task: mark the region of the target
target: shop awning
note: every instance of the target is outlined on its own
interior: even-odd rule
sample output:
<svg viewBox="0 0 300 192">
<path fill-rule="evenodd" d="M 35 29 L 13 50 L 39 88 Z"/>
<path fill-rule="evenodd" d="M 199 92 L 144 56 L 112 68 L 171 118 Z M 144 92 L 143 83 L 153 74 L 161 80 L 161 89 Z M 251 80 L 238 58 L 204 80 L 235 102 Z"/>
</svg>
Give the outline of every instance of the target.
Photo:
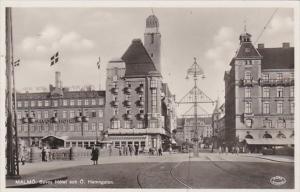
<svg viewBox="0 0 300 192">
<path fill-rule="evenodd" d="M 245 139 L 245 141 L 246 141 L 248 145 L 287 145 L 294 144 L 294 139 L 290 138 L 262 138 L 260 139 Z"/>
</svg>

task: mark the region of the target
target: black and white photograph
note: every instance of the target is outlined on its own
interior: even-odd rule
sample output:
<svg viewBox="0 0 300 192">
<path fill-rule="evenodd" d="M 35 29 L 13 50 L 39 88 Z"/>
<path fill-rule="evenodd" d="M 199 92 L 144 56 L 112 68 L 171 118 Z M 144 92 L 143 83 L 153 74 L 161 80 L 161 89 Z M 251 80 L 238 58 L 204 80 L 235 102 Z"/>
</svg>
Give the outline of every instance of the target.
<svg viewBox="0 0 300 192">
<path fill-rule="evenodd" d="M 0 85 L 1 143 L 1 191 L 13 191 L 31 188 L 46 190 L 101 190 L 139 191 L 145 189 L 156 191 L 162 189 L 186 191 L 193 190 L 225 190 L 242 189 L 262 191 L 299 191 L 299 132 L 299 102 L 299 30 L 299 1 L 288 1 L 176 2 L 150 1 L 109 3 L 81 1 L 36 2 L 4 1 L 1 5 Z"/>
</svg>

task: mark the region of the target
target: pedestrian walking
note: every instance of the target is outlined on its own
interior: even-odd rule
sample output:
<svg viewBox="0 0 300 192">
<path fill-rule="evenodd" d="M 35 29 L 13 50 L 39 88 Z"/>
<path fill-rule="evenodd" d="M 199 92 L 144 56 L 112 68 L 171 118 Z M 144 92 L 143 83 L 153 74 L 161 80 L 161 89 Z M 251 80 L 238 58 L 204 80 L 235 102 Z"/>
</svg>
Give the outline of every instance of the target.
<svg viewBox="0 0 300 192">
<path fill-rule="evenodd" d="M 131 143 L 129 146 L 129 151 L 131 157 L 132 155 L 133 149 Z"/>
<path fill-rule="evenodd" d="M 138 152 L 139 148 L 139 147 L 136 143 L 135 148 L 135 154 L 137 157 L 139 150 Z"/>
<path fill-rule="evenodd" d="M 125 145 L 122 145 L 122 153 L 125 157 L 126 153 Z"/>
<path fill-rule="evenodd" d="M 121 147 L 117 148 L 119 149 L 119 156 L 122 156 L 122 151 Z"/>
<path fill-rule="evenodd" d="M 43 162 L 47 161 L 46 158 L 46 152 L 45 148 L 43 148 L 41 153 L 42 155 L 42 160 Z"/>
<path fill-rule="evenodd" d="M 159 147 L 158 152 L 159 156 L 162 156 L 162 149 L 160 148 Z"/>
<path fill-rule="evenodd" d="M 125 145 L 125 153 L 126 157 L 128 154 L 128 150 L 129 146 L 127 145 Z"/>
<path fill-rule="evenodd" d="M 99 150 L 94 146 L 93 145 L 91 156 L 92 156 L 91 160 L 92 160 L 94 165 L 98 164 Z"/>
<path fill-rule="evenodd" d="M 109 145 L 109 156 L 113 155 L 112 154 L 112 145 Z"/>
</svg>

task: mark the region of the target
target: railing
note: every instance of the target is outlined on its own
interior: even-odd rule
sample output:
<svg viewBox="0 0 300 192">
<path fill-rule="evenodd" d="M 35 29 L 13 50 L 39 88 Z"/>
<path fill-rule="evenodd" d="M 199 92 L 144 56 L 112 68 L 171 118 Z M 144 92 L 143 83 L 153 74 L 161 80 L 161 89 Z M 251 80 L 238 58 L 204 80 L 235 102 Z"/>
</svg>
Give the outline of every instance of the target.
<svg viewBox="0 0 300 192">
<path fill-rule="evenodd" d="M 259 79 L 259 85 L 262 86 L 294 86 L 294 78 L 286 78 L 282 79 Z"/>
</svg>

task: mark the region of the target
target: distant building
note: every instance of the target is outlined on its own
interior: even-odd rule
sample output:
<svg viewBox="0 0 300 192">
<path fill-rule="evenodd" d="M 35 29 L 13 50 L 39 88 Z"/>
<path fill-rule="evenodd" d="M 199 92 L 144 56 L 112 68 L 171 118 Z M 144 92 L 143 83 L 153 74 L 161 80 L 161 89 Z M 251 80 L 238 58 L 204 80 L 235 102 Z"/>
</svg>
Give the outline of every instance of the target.
<svg viewBox="0 0 300 192">
<path fill-rule="evenodd" d="M 62 82 L 60 79 L 60 72 L 56 72 L 56 79 L 55 87 L 50 84 L 50 92 L 30 93 L 17 93 L 17 117 L 18 137 L 22 146 L 38 146 L 61 147 L 68 147 L 72 146 L 81 147 L 88 147 L 94 144 L 103 137 L 104 121 L 105 91 L 96 91 L 92 90 L 82 91 L 70 91 L 66 88 L 62 88 Z"/>
<path fill-rule="evenodd" d="M 177 121 L 177 125 L 176 138 L 181 141 L 188 142 L 192 143 L 195 136 L 195 118 L 191 117 L 187 117 L 185 118 L 178 118 Z M 197 120 L 197 133 L 199 141 L 203 141 L 204 138 L 208 138 L 212 137 L 213 133 L 212 126 L 212 118 L 210 117 L 198 117 Z"/>
<path fill-rule="evenodd" d="M 144 45 L 140 39 L 134 39 L 129 47 L 121 58 L 113 59 L 107 64 L 106 95 L 106 100 L 105 113 L 106 117 L 105 124 L 105 128 L 108 132 L 109 138 L 113 143 L 113 147 L 119 147 L 123 145 L 138 145 L 140 150 L 147 150 L 150 148 L 160 148 L 158 147 L 168 148 L 170 144 L 171 133 L 173 128 L 176 116 L 175 114 L 174 97 L 170 92 L 167 85 L 162 82 L 162 77 L 160 71 L 160 47 L 161 35 L 159 31 L 159 24 L 156 16 L 152 15 L 146 19 L 146 27 Z"/>
<path fill-rule="evenodd" d="M 289 43 L 283 43 L 283 47 L 273 48 L 265 48 L 263 44 L 259 44 L 256 49 L 251 42 L 251 35 L 246 32 L 240 35 L 240 46 L 235 56 L 230 62 L 231 70 L 225 72 L 224 81 L 225 79 L 225 139 L 227 143 L 232 145 L 238 141 L 242 141 L 246 139 L 252 139 L 250 144 L 259 149 L 265 144 L 272 145 L 278 145 L 289 142 L 292 144 L 293 140 L 288 138 L 293 138 L 294 134 L 294 48 L 289 46 Z"/>
<path fill-rule="evenodd" d="M 219 101 L 218 99 L 214 110 L 212 116 L 212 125 L 214 133 L 215 140 L 214 138 L 214 140 L 216 145 L 214 146 L 218 146 L 223 145 L 224 141 L 225 143 L 225 104 L 221 104 L 223 105 L 219 106 Z"/>
</svg>

